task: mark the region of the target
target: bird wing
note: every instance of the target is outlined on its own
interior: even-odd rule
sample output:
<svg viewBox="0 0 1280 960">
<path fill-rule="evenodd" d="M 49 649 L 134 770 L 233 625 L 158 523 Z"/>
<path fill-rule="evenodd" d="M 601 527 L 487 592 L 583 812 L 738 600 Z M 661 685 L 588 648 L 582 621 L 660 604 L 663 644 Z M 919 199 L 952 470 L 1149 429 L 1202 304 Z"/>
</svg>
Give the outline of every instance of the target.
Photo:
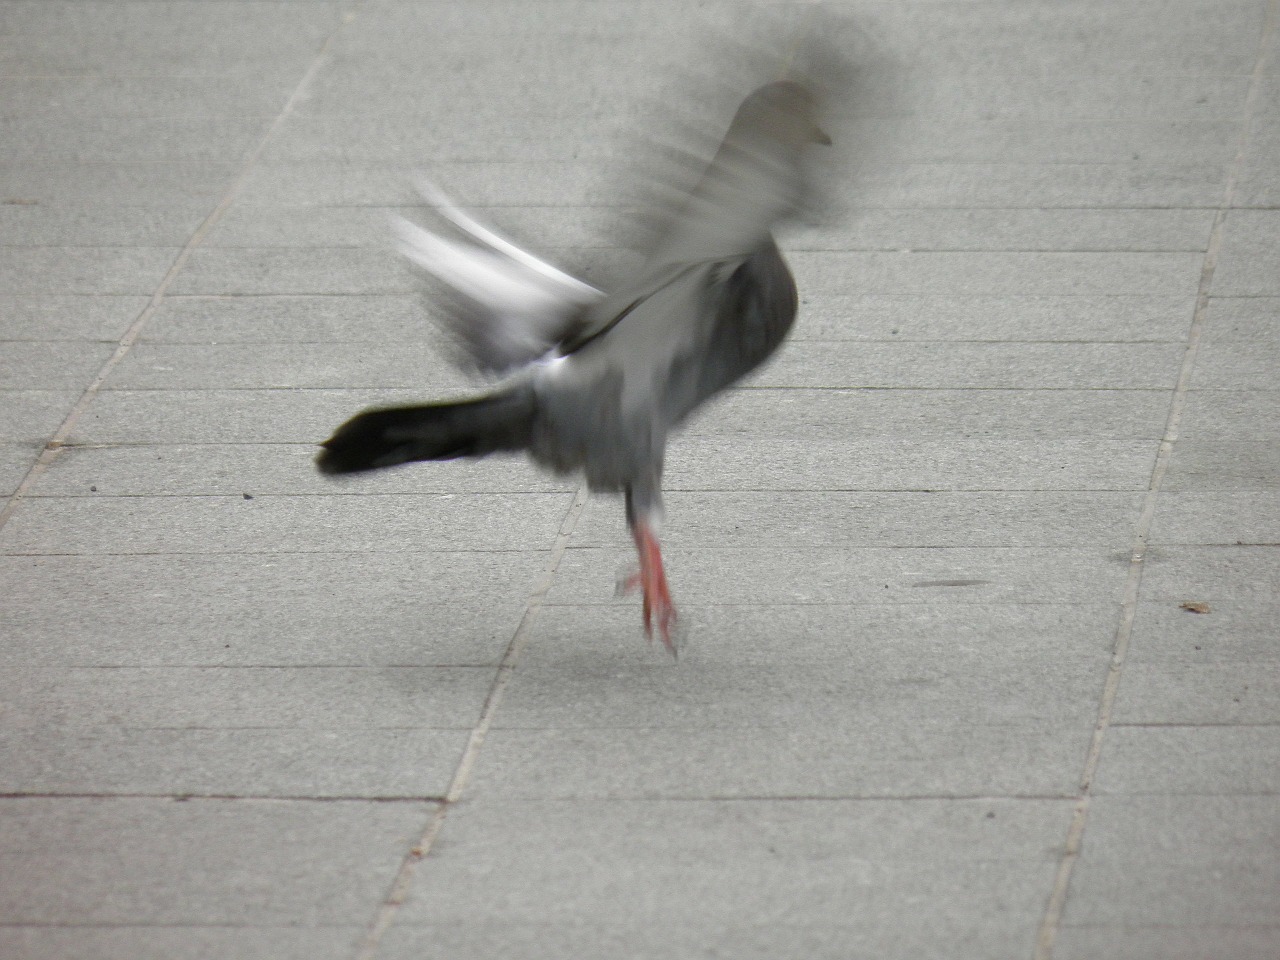
<svg viewBox="0 0 1280 960">
<path fill-rule="evenodd" d="M 581 323 L 570 329 L 560 351 L 568 353 L 605 334 L 616 337 L 618 325 L 654 325 L 649 341 L 656 353 L 672 356 L 693 345 L 705 343 L 707 329 L 685 329 L 657 318 L 657 311 L 644 309 L 663 287 L 689 275 L 691 268 L 702 267 L 706 283 L 721 284 L 759 253 L 770 249 L 777 255 L 771 231 L 781 222 L 795 215 L 810 188 L 802 156 L 808 144 L 832 142 L 813 120 L 814 99 L 807 89 L 794 82 L 780 81 L 762 86 L 744 101 L 696 187 L 653 218 L 662 225 L 646 253 L 646 265 L 637 281 L 588 306 Z M 702 297 L 701 307 L 686 318 L 707 328 L 714 322 L 708 302 Z M 786 270 L 779 257 L 771 255 L 757 266 Z"/>
<path fill-rule="evenodd" d="M 499 373 L 528 363 L 547 353 L 566 334 L 585 307 L 603 298 L 603 293 L 515 245 L 456 206 L 437 186 L 423 179 L 418 186 L 425 199 L 462 235 L 461 239 L 447 238 L 399 216 L 392 223 L 405 257 L 444 284 L 455 300 L 447 314 L 449 326 L 466 348 L 470 361 L 483 370 Z"/>
</svg>

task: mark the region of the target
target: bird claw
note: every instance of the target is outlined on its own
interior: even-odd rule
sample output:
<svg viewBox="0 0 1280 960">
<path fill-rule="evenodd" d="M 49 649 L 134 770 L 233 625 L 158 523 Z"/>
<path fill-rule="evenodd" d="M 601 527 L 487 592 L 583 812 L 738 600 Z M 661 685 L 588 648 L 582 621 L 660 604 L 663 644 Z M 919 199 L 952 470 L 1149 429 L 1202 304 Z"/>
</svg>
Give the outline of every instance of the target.
<svg viewBox="0 0 1280 960">
<path fill-rule="evenodd" d="M 619 586 L 623 593 L 632 591 L 638 586 L 642 591 L 642 614 L 646 636 L 652 639 L 655 625 L 663 645 L 673 656 L 678 658 L 678 648 L 681 635 L 677 629 L 678 616 L 673 603 L 663 567 L 659 545 L 656 537 L 647 525 L 637 525 L 634 532 L 640 561 L 638 572 L 619 580 Z"/>
<path fill-rule="evenodd" d="M 654 621 L 656 621 L 658 635 L 664 646 L 674 659 L 678 659 L 678 652 L 683 643 L 684 632 L 680 630 L 678 614 L 668 595 L 664 600 L 658 600 L 653 604 L 646 598 L 643 611 L 646 636 L 652 641 L 654 630 Z"/>
<path fill-rule="evenodd" d="M 621 598 L 632 594 L 642 586 L 642 578 L 639 568 L 633 564 L 628 564 L 619 569 L 617 573 L 615 587 L 615 598 Z"/>
</svg>

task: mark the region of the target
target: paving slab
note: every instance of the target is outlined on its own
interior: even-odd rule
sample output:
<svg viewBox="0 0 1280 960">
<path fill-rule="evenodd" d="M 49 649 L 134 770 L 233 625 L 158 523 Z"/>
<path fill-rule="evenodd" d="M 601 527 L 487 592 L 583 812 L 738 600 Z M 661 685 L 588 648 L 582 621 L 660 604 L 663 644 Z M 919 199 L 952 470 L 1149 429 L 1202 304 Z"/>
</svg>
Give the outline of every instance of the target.
<svg viewBox="0 0 1280 960">
<path fill-rule="evenodd" d="M 1034 668 L 1021 675 L 1013 665 L 998 678 L 955 676 L 900 670 L 885 678 L 872 668 L 859 669 L 858 657 L 851 656 L 845 669 L 789 667 L 784 680 L 767 668 L 725 665 L 713 673 L 692 669 L 674 672 L 656 665 L 629 670 L 601 663 L 598 654 L 579 664 L 568 658 L 547 670 L 525 673 L 508 689 L 502 724 L 518 727 L 628 727 L 675 726 L 687 730 L 690 725 L 742 728 L 824 726 L 817 718 L 834 714 L 849 719 L 848 732 L 858 729 L 864 712 L 884 722 L 893 717 L 900 724 L 927 703 L 954 725 L 1014 723 L 1023 718 L 1079 720 L 1093 707 L 1089 699 L 1100 672 L 1088 660 L 1057 664 L 1061 698 L 1053 705 L 1044 704 L 1044 690 Z"/>
<path fill-rule="evenodd" d="M 409 728 L 393 730 L 341 729 L 319 731 L 284 728 L 214 729 L 172 727 L 148 728 L 105 725 L 80 729 L 57 727 L 0 736 L 0 757 L 5 762 L 0 787 L 7 794 L 50 796 L 215 797 L 335 800 L 339 799 L 394 800 L 439 798 L 445 794 L 467 742 L 468 731 Z"/>
<path fill-rule="evenodd" d="M 1118 609 L 1108 602 L 934 602 L 930 599 L 947 592 L 956 600 L 980 587 L 976 583 L 923 581 L 913 581 L 885 596 L 856 601 L 769 603 L 762 599 L 737 603 L 687 603 L 681 608 L 688 630 L 688 645 L 681 658 L 711 673 L 723 666 L 734 669 L 784 670 L 793 666 L 816 671 L 830 669 L 847 676 L 865 671 L 925 682 L 985 682 L 967 670 L 996 655 L 1021 664 L 1033 679 L 1035 657 L 1047 649 L 1076 664 L 1108 657 Z M 539 613 L 521 661 L 522 669 L 552 671 L 559 665 L 572 665 L 575 671 L 603 672 L 611 665 L 641 675 L 667 673 L 667 663 L 645 644 L 634 642 L 640 629 L 633 604 L 548 606 Z"/>
<path fill-rule="evenodd" d="M 299 494 L 342 495 L 356 497 L 380 493 L 520 493 L 575 490 L 577 481 L 571 477 L 558 477 L 539 472 L 524 458 L 494 456 L 481 463 L 461 461 L 381 472 L 360 478 L 358 482 L 341 482 L 317 473 L 313 462 L 319 448 L 314 444 L 136 444 L 69 447 L 46 469 L 30 496 L 205 496 Z"/>
<path fill-rule="evenodd" d="M 1138 495 L 1131 493 L 918 492 L 870 493 L 835 491 L 760 491 L 674 492 L 664 498 L 666 511 L 665 540 L 672 551 L 688 547 L 748 548 L 762 542 L 774 547 L 862 545 L 981 547 L 1110 545 L 1120 550 L 1128 541 Z M 575 531 L 574 548 L 596 547 L 617 542 L 616 502 L 597 497 L 589 503 Z"/>
<path fill-rule="evenodd" d="M 1274 925 L 1279 885 L 1274 854 L 1278 818 L 1274 796 L 1207 796 L 1147 795 L 1097 797 L 1092 804 L 1088 846 L 1076 871 L 1066 917 L 1066 924 L 1129 926 L 1206 927 L 1266 927 Z"/>
<path fill-rule="evenodd" d="M 1274 714 L 1253 725 L 1247 715 L 1219 719 L 1216 726 L 1213 719 L 1187 722 L 1169 721 L 1169 726 L 1139 726 L 1119 725 L 1108 735 L 1108 759 L 1103 765 L 1097 786 L 1098 795 L 1174 795 L 1188 800 L 1199 795 L 1261 796 L 1274 798 L 1280 790 L 1280 739 Z M 1274 703 L 1274 691 L 1264 691 L 1262 695 Z"/>
<path fill-rule="evenodd" d="M 1280 494 L 1266 490 L 1227 490 L 1223 491 L 1171 492 L 1163 496 L 1163 508 L 1153 527 L 1152 542 L 1166 544 L 1211 544 L 1238 545 L 1254 543 L 1275 545 L 1280 542 Z"/>
<path fill-rule="evenodd" d="M 0 915 L 4 925 L 105 926 L 125 925 L 242 927 L 295 925 L 301 927 L 362 925 L 406 848 L 412 845 L 431 808 L 425 802 L 282 802 L 267 800 L 140 798 L 30 798 L 0 798 L 0 853 L 9 876 L 21 875 L 24 883 L 0 886 Z"/>
<path fill-rule="evenodd" d="M 404 294 L 418 292 L 418 281 L 408 269 L 385 251 L 367 251 L 342 248 L 310 248 L 303 250 L 272 248 L 205 248 L 195 252 L 182 274 L 175 281 L 171 290 L 177 295 L 206 294 L 232 295 L 261 294 Z"/>
<path fill-rule="evenodd" d="M 380 497 L 300 497 L 278 496 L 38 498 L 0 533 L 0 551 L 11 554 L 41 555 L 265 553 L 322 551 L 379 552 L 399 545 L 406 550 L 537 550 L 553 539 L 572 498 L 566 493 L 391 495 Z"/>
<path fill-rule="evenodd" d="M 1003 67 L 981 72 L 959 72 L 941 63 L 919 64 L 929 78 L 919 83 L 908 103 L 912 112 L 950 117 L 1007 118 L 1042 115 L 1045 103 L 1054 103 L 1055 115 L 1063 119 L 1112 119 L 1122 117 L 1205 119 L 1236 113 L 1247 94 L 1247 76 L 1167 74 L 1159 77 L 1110 73 L 1091 76 L 1058 72 L 1041 74 L 1028 70 L 1016 76 L 1017 84 L 1011 84 L 1012 66 L 1007 60 Z"/>
<path fill-rule="evenodd" d="M 1171 492 L 1210 491 L 1275 491 L 1280 484 L 1280 453 L 1275 445 L 1254 438 L 1222 435 L 1201 440 L 1197 439 L 1180 440 L 1175 449 L 1164 487 Z"/>
<path fill-rule="evenodd" d="M 482 798 L 580 800 L 704 800 L 780 798 L 949 798 L 982 796 L 1071 797 L 1087 745 L 1083 735 L 1075 743 L 1061 737 L 1059 722 L 1030 720 L 985 724 L 965 719 L 904 729 L 900 712 L 883 716 L 868 708 L 852 726 L 778 725 L 772 718 L 758 726 L 698 727 L 698 736 L 690 738 L 688 714 L 670 711 L 671 725 L 603 729 L 554 727 L 491 730 L 475 776 L 475 795 Z"/>
<path fill-rule="evenodd" d="M 8 496 L 17 490 L 39 455 L 39 449 L 33 445 L 26 445 L 14 443 L 0 442 L 0 495 Z"/>
<path fill-rule="evenodd" d="M 118 342 L 149 302 L 144 296 L 0 295 L 0 308 L 3 312 L 3 335 L 6 340 L 93 340 Z"/>
<path fill-rule="evenodd" d="M 1043 548 L 835 547 L 777 548 L 759 546 L 751 548 L 687 548 L 669 555 L 668 572 L 676 599 L 694 603 L 846 603 L 850 602 L 965 603 L 1017 602 L 1024 603 L 1062 603 L 1086 597 L 1090 603 L 1119 601 L 1129 551 L 1098 548 Z M 547 600 L 556 604 L 622 603 L 612 599 L 619 565 L 632 562 L 630 546 L 621 530 L 616 548 L 569 549 Z"/>
<path fill-rule="evenodd" d="M 94 74 L 11 77 L 8 115 L 15 117 L 50 117 L 73 118 L 78 121 L 106 117 L 242 116 L 275 117 L 297 82 L 291 70 L 281 69 L 272 74 L 212 76 L 119 76 Z"/>
<path fill-rule="evenodd" d="M 6 597 L 3 652 L 9 665 L 85 666 L 331 666 L 497 665 L 547 558 L 540 552 L 463 552 L 385 554 L 305 553 L 247 556 L 240 554 L 140 554 L 91 557 L 0 557 L 0 580 Z"/>
<path fill-rule="evenodd" d="M 38 163 L 10 161 L 0 163 L 0 195 L 10 202 L 80 205 L 108 201 L 114 204 L 159 207 L 163 208 L 194 202 L 207 204 L 210 212 L 230 186 L 242 164 L 236 160 L 216 161 L 175 161 L 159 164 L 142 161 L 100 161 L 91 163 L 45 158 Z"/>
<path fill-rule="evenodd" d="M 118 3 L 108 0 L 84 3 L 62 0 L 47 3 L 27 1 L 10 4 L 7 28 L 24 42 L 7 47 L 1 65 L 6 72 L 20 74 L 174 76 L 275 74 L 287 65 L 300 72 L 314 55 L 315 48 L 335 25 L 336 9 L 304 0 L 277 4 L 249 18 L 240 4 L 173 3 L 159 16 L 144 3 Z"/>
<path fill-rule="evenodd" d="M 133 729 L 226 729 L 283 728 L 312 730 L 471 727 L 475 722 L 491 681 L 488 671 L 473 667 L 310 667 L 148 666 L 74 667 L 63 666 L 10 667 L 0 685 L 10 722 L 20 727 L 51 725 L 67 728 L 117 726 Z"/>
<path fill-rule="evenodd" d="M 1171 599 L 1177 587 L 1169 589 L 1166 581 L 1156 590 L 1148 580 L 1144 585 L 1144 596 L 1166 595 L 1162 598 L 1140 603 L 1128 654 L 1131 665 L 1233 664 L 1242 666 L 1263 664 L 1280 659 L 1280 648 L 1273 641 L 1268 628 L 1280 611 L 1280 601 L 1274 596 L 1251 599 L 1228 598 L 1206 583 L 1185 587 L 1184 601 Z M 1207 615 L 1196 613 L 1183 607 L 1183 602 L 1196 603 L 1194 597 L 1202 590 L 1213 599 Z"/>
<path fill-rule="evenodd" d="M 115 389 L 155 390 L 234 389 L 339 388 L 346 387 L 435 389 L 456 392 L 475 387 L 475 380 L 445 362 L 437 345 L 410 346 L 330 344 L 147 344 L 135 346 L 111 378 Z"/>
<path fill-rule="evenodd" d="M 328 296 L 300 295 L 174 297 L 166 299 L 140 337 L 146 342 L 220 344 L 243 343 L 383 343 L 394 341 L 425 344 L 431 342 L 433 307 L 421 294 Z"/>
<path fill-rule="evenodd" d="M 1264 297 L 1215 297 L 1209 302 L 1203 340 L 1207 343 L 1268 340 L 1274 337 L 1280 326 L 1280 313 L 1276 310 L 1280 303 L 1280 299 Z"/>
<path fill-rule="evenodd" d="M 76 389 L 0 389 L 0 401 L 5 405 L 5 416 L 0 419 L 0 440 L 15 443 L 25 458 L 27 451 L 36 453 L 55 432 L 79 397 L 80 391 Z M 84 372 L 92 368 L 93 360 L 104 361 L 110 352 L 91 348 L 85 350 L 74 346 L 66 351 L 66 356 L 75 359 Z M 14 378 L 26 376 L 20 365 L 13 364 Z M 32 351 L 51 355 L 56 351 Z"/>
<path fill-rule="evenodd" d="M 114 345 L 100 342 L 66 341 L 17 341 L 5 344 L 4 356 L 0 358 L 0 381 L 10 391 L 38 391 L 59 390 L 69 392 L 91 380 L 112 354 Z"/>
<path fill-rule="evenodd" d="M 1138 664 L 1126 672 L 1123 695 L 1118 700 L 1117 723 L 1228 724 L 1280 724 L 1280 698 L 1276 678 L 1268 671 L 1260 671 L 1257 663 L 1206 663 L 1193 660 Z"/>
<path fill-rule="evenodd" d="M 1215 272 L 1214 289 L 1218 296 L 1238 296 L 1242 297 L 1275 296 L 1280 293 L 1280 285 L 1275 278 L 1280 259 L 1275 252 L 1280 238 L 1280 211 L 1266 210 L 1233 210 L 1225 228 L 1220 265 Z"/>
<path fill-rule="evenodd" d="M 1115 344 L 901 343 L 887 344 L 844 341 L 791 343 L 786 351 L 751 379 L 758 386 L 824 388 L 1077 389 L 1157 389 L 1172 380 L 1181 358 L 1182 346 L 1170 344 Z"/>
<path fill-rule="evenodd" d="M 1280 934 L 1280 927 L 1273 925 L 1246 926 L 1198 925 L 1069 925 L 1062 927 L 1054 955 L 1062 960 L 1081 960 L 1111 953 L 1135 960 L 1191 960 L 1218 955 L 1230 956 L 1239 960 L 1267 960 L 1274 956 L 1276 939 Z"/>
<path fill-rule="evenodd" d="M 25 960 L 200 960 L 204 958 L 234 956 L 243 960 L 337 960 L 348 957 L 364 931 L 357 927 L 238 926 L 234 927 L 119 925 L 81 925 L 71 926 L 13 925 L 0 928 L 0 950 Z"/>
<path fill-rule="evenodd" d="M 1123 438 L 1032 433 L 1025 436 L 964 434 L 947 430 L 943 424 L 919 424 L 909 436 L 895 435 L 881 424 L 846 426 L 847 436 L 815 439 L 789 434 L 767 433 L 676 436 L 669 446 L 663 484 L 668 492 L 699 490 L 902 490 L 906 491 L 989 490 L 1142 490 L 1147 486 L 1157 441 L 1146 437 Z"/>
<path fill-rule="evenodd" d="M 1024 952 L 1029 935 L 1022 917 L 997 916 L 995 910 L 981 925 L 941 919 L 925 928 L 897 929 L 887 917 L 879 926 L 860 922 L 823 924 L 720 921 L 714 924 L 649 920 L 646 916 L 632 921 L 583 921 L 579 922 L 484 920 L 393 926 L 382 942 L 378 956 L 400 960 L 467 956 L 525 958 L 590 954 L 603 960 L 657 960 L 674 956 L 730 956 L 747 960 L 761 960 L 794 954 L 821 960 L 841 960 L 899 955 L 932 960 L 945 960 L 959 950 L 974 960 L 995 960 Z"/>
<path fill-rule="evenodd" d="M 260 117 L 97 117 L 83 119 L 70 127 L 62 118 L 20 118 L 0 121 L 0 133 L 4 138 L 0 160 L 38 163 L 44 160 L 89 162 L 146 160 L 151 161 L 205 161 L 236 160 L 244 158 L 265 130 L 267 121 Z"/>
<path fill-rule="evenodd" d="M 17 247 L 0 247 L 0 269 L 4 277 L 3 292 L 7 294 L 32 295 L 51 293 L 62 295 L 147 295 L 157 287 L 178 256 L 178 249 L 165 247 Z"/>
<path fill-rule="evenodd" d="M 993 207 L 1050 208 L 1122 208 L 1213 207 L 1222 197 L 1221 164 L 1157 161 L 1140 164 L 1043 164 L 918 162 L 870 169 L 856 200 L 860 207 L 877 208 Z M 427 169 L 455 200 L 468 206 L 572 204 L 617 206 L 616 176 L 601 173 L 599 163 L 557 160 L 524 163 L 475 160 L 469 162 L 433 160 Z M 243 203 L 268 206 L 331 205 L 335 204 L 396 206 L 414 202 L 412 179 L 426 162 L 420 159 L 364 165 L 339 161 L 295 163 L 276 161 L 254 165 L 240 198 Z"/>
<path fill-rule="evenodd" d="M 844 221 L 820 225 L 788 238 L 789 250 L 901 250 L 906 249 L 1060 251 L 1113 249 L 1128 251 L 1204 251 L 1214 213 L 1207 210 L 1032 210 L 988 209 L 920 211 L 908 210 L 865 210 Z M 394 215 L 423 217 L 426 212 L 409 207 L 243 207 L 232 210 L 209 235 L 209 247 L 334 247 L 389 248 L 388 225 Z M 603 230 L 593 207 L 505 206 L 473 211 L 522 245 L 550 254 L 558 248 L 575 246 L 606 247 L 615 243 Z M 109 236 L 105 228 L 92 221 L 85 228 Z"/>
<path fill-rule="evenodd" d="M 1263 546 L 1170 546 L 1156 548 L 1150 562 L 1144 562 L 1144 575 L 1141 590 L 1143 599 L 1151 602 L 1164 601 L 1179 604 L 1185 601 L 1234 601 L 1252 604 L 1258 601 L 1272 603 L 1276 600 L 1275 584 L 1280 573 L 1280 554 L 1274 548 Z"/>
<path fill-rule="evenodd" d="M 70 246 L 181 247 L 206 217 L 208 211 L 194 205 L 167 207 L 103 204 L 75 207 L 46 204 L 0 206 L 0 232 L 5 246 Z"/>
<path fill-rule="evenodd" d="M 1036 437 L 1148 438 L 1157 444 L 1164 431 L 1168 396 L 1165 391 L 1063 390 L 913 390 L 770 388 L 746 388 L 709 403 L 678 433 L 678 437 L 800 435 L 811 436 L 816 449 L 834 439 L 864 434 L 909 439 L 931 426 L 954 437 Z M 154 391 L 103 390 L 70 434 L 73 443 L 320 443 L 336 426 L 364 407 L 468 396 L 474 390 L 433 390 L 427 385 L 409 389 L 322 389 Z M 1244 400 L 1244 409 L 1256 407 L 1252 400 Z"/>
<path fill-rule="evenodd" d="M 1124 253 L 928 251 L 908 252 L 793 252 L 789 258 L 800 286 L 815 293 L 887 292 L 917 294 L 989 294 L 1089 295 L 1108 294 L 1193 295 L 1200 277 L 1201 254 L 1178 252 Z"/>
<path fill-rule="evenodd" d="M 887 294 L 816 294 L 801 290 L 801 308 L 790 342 L 808 340 L 973 341 L 981 333 L 984 338 L 997 341 L 1063 341 L 1074 342 L 1183 341 L 1190 326 L 1194 305 L 1192 298 L 1165 296 L 975 296 Z"/>
<path fill-rule="evenodd" d="M 990 800 L 961 802 L 810 801 L 718 802 L 626 801 L 477 801 L 450 815 L 452 845 L 443 845 L 431 869 L 420 874 L 403 909 L 403 923 L 564 922 L 587 916 L 595 923 L 636 921 L 705 929 L 749 923 L 821 926 L 854 922 L 873 929 L 889 922 L 902 898 L 933 897 L 933 913 L 944 926 L 966 915 L 976 927 L 988 916 L 1014 913 L 1029 919 L 1040 909 L 1029 894 L 1053 866 L 1052 842 L 1065 808 L 1062 800 Z M 1000 853 L 992 857 L 985 837 L 1001 837 Z M 815 857 L 826 865 L 820 873 L 811 869 Z"/>
</svg>

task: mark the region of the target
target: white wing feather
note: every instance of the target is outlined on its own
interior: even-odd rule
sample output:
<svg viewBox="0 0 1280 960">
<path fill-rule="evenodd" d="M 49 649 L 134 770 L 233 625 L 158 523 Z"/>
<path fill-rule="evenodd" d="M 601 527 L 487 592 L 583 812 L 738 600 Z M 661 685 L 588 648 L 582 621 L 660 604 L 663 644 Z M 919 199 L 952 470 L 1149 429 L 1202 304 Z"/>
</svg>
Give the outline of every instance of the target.
<svg viewBox="0 0 1280 960">
<path fill-rule="evenodd" d="M 434 185 L 422 180 L 418 188 L 443 216 L 467 236 L 465 240 L 449 240 L 398 216 L 393 223 L 401 251 L 409 260 L 451 288 L 469 303 L 464 315 L 453 319 L 478 327 L 459 330 L 481 367 L 502 369 L 532 361 L 543 355 L 564 333 L 568 323 L 583 307 L 604 297 L 600 291 L 523 250 L 459 209 Z"/>
</svg>

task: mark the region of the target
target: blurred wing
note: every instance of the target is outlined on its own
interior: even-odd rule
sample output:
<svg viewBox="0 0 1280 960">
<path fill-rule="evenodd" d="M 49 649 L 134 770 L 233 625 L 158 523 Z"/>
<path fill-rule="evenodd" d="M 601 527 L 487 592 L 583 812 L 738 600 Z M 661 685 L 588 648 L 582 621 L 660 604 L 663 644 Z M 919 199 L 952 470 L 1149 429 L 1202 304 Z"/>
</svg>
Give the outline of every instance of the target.
<svg viewBox="0 0 1280 960">
<path fill-rule="evenodd" d="M 448 239 L 400 217 L 393 223 L 401 252 L 413 263 L 443 283 L 454 294 L 455 302 L 448 314 L 449 325 L 467 349 L 471 361 L 482 370 L 502 372 L 540 358 L 565 336 L 585 307 L 603 297 L 600 291 L 530 254 L 483 225 L 456 206 L 434 185 L 424 182 L 419 185 L 424 197 L 463 235 L 462 239 Z"/>
</svg>

